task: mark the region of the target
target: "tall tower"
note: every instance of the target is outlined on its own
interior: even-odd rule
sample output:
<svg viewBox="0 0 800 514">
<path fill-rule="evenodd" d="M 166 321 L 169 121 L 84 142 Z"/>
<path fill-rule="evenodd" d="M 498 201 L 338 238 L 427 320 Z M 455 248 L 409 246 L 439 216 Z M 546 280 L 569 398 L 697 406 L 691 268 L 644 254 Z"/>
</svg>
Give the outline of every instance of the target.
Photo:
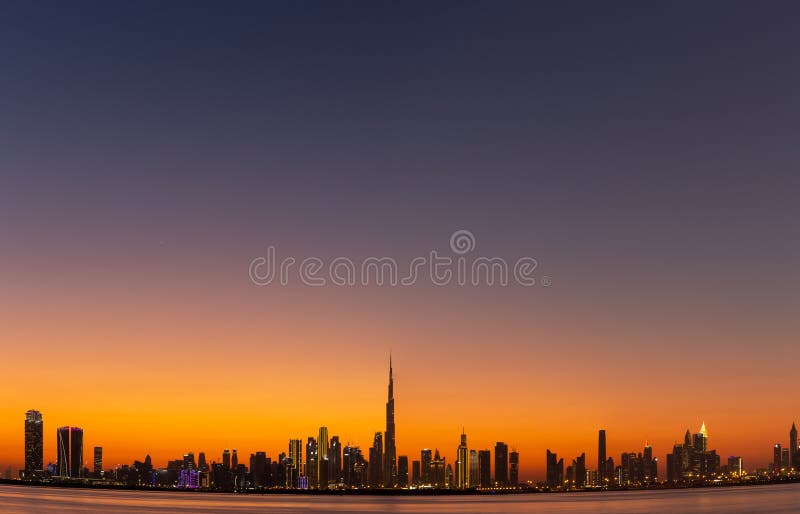
<svg viewBox="0 0 800 514">
<path fill-rule="evenodd" d="M 76 427 L 71 427 L 65 426 L 57 429 L 57 471 L 56 476 L 74 478 L 81 478 L 83 469 L 83 429 Z"/>
<path fill-rule="evenodd" d="M 599 430 L 598 445 L 598 466 L 597 464 L 598 478 L 601 485 L 605 485 L 605 480 L 606 454 L 606 431 L 603 429 Z"/>
<path fill-rule="evenodd" d="M 391 355 L 390 353 L 389 366 L 388 400 L 386 404 L 386 421 L 384 463 L 384 485 L 388 488 L 393 488 L 396 483 L 397 471 L 394 412 L 393 384 Z"/>
<path fill-rule="evenodd" d="M 469 473 L 468 469 L 469 463 L 468 458 L 467 437 L 462 427 L 462 430 L 460 444 L 457 449 L 456 474 L 456 483 L 458 489 L 465 489 L 470 486 L 468 480 L 469 478 Z"/>
<path fill-rule="evenodd" d="M 41 412 L 34 410 L 30 410 L 26 412 L 25 427 L 25 479 L 29 480 L 43 472 L 43 424 Z"/>
<path fill-rule="evenodd" d="M 798 463 L 798 435 L 797 428 L 793 422 L 790 432 L 790 444 L 789 448 L 790 458 L 789 466 L 796 469 L 800 467 L 800 463 Z"/>
<path fill-rule="evenodd" d="M 329 451 L 329 447 L 328 430 L 326 426 L 320 426 L 318 433 L 317 445 L 318 449 L 317 466 L 318 466 L 317 475 L 318 487 L 322 488 L 326 488 L 330 479 L 328 475 L 329 459 L 328 453 Z M 323 482 L 323 478 L 326 478 L 324 485 Z"/>
</svg>

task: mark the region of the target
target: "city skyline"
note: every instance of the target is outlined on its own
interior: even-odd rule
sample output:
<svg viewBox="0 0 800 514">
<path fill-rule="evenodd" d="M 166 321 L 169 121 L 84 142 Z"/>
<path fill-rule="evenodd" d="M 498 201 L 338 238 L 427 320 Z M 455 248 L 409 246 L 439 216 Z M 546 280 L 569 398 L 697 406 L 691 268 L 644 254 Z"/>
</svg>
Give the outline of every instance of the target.
<svg viewBox="0 0 800 514">
<path fill-rule="evenodd" d="M 587 466 L 587 453 L 584 449 L 571 463 L 564 464 L 564 457 L 557 463 L 558 453 L 547 446 L 543 476 L 525 476 L 525 470 L 534 470 L 536 466 L 520 467 L 520 453 L 513 447 L 497 439 L 492 449 L 468 446 L 466 430 L 463 426 L 456 452 L 450 453 L 447 447 L 433 447 L 438 460 L 441 455 L 442 470 L 452 474 L 447 480 L 450 487 L 460 489 L 474 487 L 473 483 L 485 484 L 485 463 L 480 463 L 479 456 L 485 454 L 491 461 L 488 468 L 493 486 L 543 482 L 554 488 L 553 483 L 568 483 L 580 488 L 587 484 L 587 471 L 594 472 L 593 482 L 600 484 L 615 480 L 624 484 L 630 475 L 639 474 L 641 483 L 655 482 L 659 478 L 671 481 L 689 476 L 709 476 L 721 469 L 723 460 L 736 458 L 740 468 L 746 470 L 787 468 L 798 463 L 797 429 L 793 421 L 787 437 L 788 446 L 775 442 L 773 461 L 764 466 L 754 465 L 735 451 L 726 457 L 708 447 L 708 432 L 704 420 L 699 430 L 693 434 L 687 428 L 682 444 L 676 440 L 672 450 L 664 449 L 662 454 L 655 453 L 646 439 L 643 453 L 639 452 L 638 472 L 633 470 L 637 452 L 622 451 L 616 466 L 614 456 L 609 452 L 605 428 L 597 431 L 596 467 Z M 358 442 L 347 440 L 342 446 L 338 432 L 329 434 L 328 425 L 320 425 L 316 434 L 309 437 L 304 451 L 303 437 L 289 438 L 288 453 L 259 450 L 248 453 L 252 456 L 260 454 L 274 462 L 280 454 L 288 455 L 290 462 L 285 480 L 288 487 L 295 487 L 299 477 L 303 477 L 305 487 L 318 488 L 327 475 L 330 461 L 335 459 L 329 452 L 329 444 L 335 445 L 337 452 L 349 448 L 361 448 L 360 453 L 369 465 L 369 474 L 363 478 L 364 484 L 373 488 L 390 488 L 417 483 L 426 474 L 425 451 L 431 457 L 431 448 L 420 446 L 421 459 L 416 459 L 416 453 L 397 455 L 395 448 L 395 421 L 393 368 L 390 354 L 384 432 L 375 432 L 372 444 L 368 449 Z M 45 459 L 42 412 L 31 409 L 25 415 L 23 469 L 27 478 L 42 476 L 42 471 L 49 466 L 57 470 L 56 476 L 72 478 L 84 477 L 80 469 L 111 469 L 102 465 L 104 446 L 94 446 L 92 461 L 86 452 L 83 427 L 61 426 L 56 429 L 56 460 L 43 467 Z M 237 467 L 237 447 L 226 446 L 218 458 L 206 450 L 188 449 L 184 455 L 202 455 L 205 461 L 225 463 L 226 468 Z M 398 472 L 398 459 L 403 461 L 402 481 Z M 153 459 L 150 451 L 146 451 L 148 461 L 155 460 L 154 467 L 158 467 L 158 459 Z M 409 469 L 409 460 L 415 465 Z M 293 464 L 299 458 L 300 465 Z M 418 469 L 421 460 L 423 470 Z"/>
<path fill-rule="evenodd" d="M 800 281 L 798 136 L 800 69 L 797 53 L 798 2 L 545 2 L 324 2 L 123 2 L 6 1 L 0 8 L 0 333 L 3 381 L 0 385 L 0 472 L 24 468 L 22 418 L 32 408 L 44 414 L 44 462 L 57 462 L 56 427 L 84 428 L 83 462 L 91 462 L 97 445 L 105 463 L 127 464 L 149 453 L 157 464 L 190 449 L 220 460 L 224 448 L 249 453 L 312 447 L 320 454 L 333 435 L 367 450 L 379 440 L 382 458 L 407 456 L 410 474 L 421 447 L 454 465 L 462 431 L 470 449 L 489 450 L 493 468 L 496 444 L 504 443 L 522 481 L 544 479 L 546 450 L 591 469 L 599 463 L 598 429 L 607 432 L 606 460 L 650 446 L 661 463 L 692 433 L 704 422 L 724 466 L 729 455 L 741 456 L 747 468 L 774 465 L 776 442 L 783 462 L 787 429 L 800 409 L 794 396 Z M 272 248 L 294 267 L 385 258 L 405 265 L 436 254 L 459 266 L 460 259 L 536 264 L 536 285 L 414 283 L 316 287 L 293 279 L 287 285 L 254 283 L 250 268 Z M 394 394 L 386 395 L 386 360 L 392 351 Z M 456 233 L 474 236 L 467 248 L 453 244 Z"/>
</svg>

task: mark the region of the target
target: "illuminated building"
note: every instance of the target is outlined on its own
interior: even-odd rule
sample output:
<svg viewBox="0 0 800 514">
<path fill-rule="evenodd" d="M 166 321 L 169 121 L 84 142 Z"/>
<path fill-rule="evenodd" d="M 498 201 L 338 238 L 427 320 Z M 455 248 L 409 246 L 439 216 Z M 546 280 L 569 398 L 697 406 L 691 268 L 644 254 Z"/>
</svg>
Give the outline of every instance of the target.
<svg viewBox="0 0 800 514">
<path fill-rule="evenodd" d="M 479 456 L 477 451 L 473 449 L 474 450 L 469 450 L 469 487 L 474 488 L 480 487 L 480 473 Z"/>
<path fill-rule="evenodd" d="M 103 448 L 99 446 L 95 446 L 93 449 L 93 473 L 95 478 L 101 478 L 102 474 Z"/>
<path fill-rule="evenodd" d="M 300 477 L 302 464 L 302 439 L 290 439 L 289 444 L 289 450 L 286 469 L 286 487 L 296 487 L 298 478 Z"/>
<path fill-rule="evenodd" d="M 467 437 L 462 428 L 460 444 L 457 449 L 457 455 L 455 476 L 456 486 L 459 489 L 466 489 L 469 485 L 469 474 L 468 469 L 469 463 L 468 458 Z"/>
<path fill-rule="evenodd" d="M 57 477 L 79 478 L 82 476 L 83 466 L 83 429 L 76 427 L 61 427 L 57 429 Z"/>
<path fill-rule="evenodd" d="M 432 484 L 431 475 L 432 451 L 428 448 L 421 450 L 421 484 L 426 485 Z"/>
<path fill-rule="evenodd" d="M 35 410 L 27 410 L 26 415 L 24 433 L 25 456 L 24 465 L 24 478 L 31 479 L 35 477 L 40 477 L 43 473 L 43 421 L 41 413 Z"/>
<path fill-rule="evenodd" d="M 327 487 L 330 475 L 329 462 L 330 458 L 328 454 L 329 450 L 329 445 L 328 430 L 326 426 L 321 426 L 318 431 L 317 448 L 317 462 L 316 483 L 312 484 L 316 487 L 323 488 Z M 325 470 L 321 470 L 324 466 Z M 323 477 L 325 478 L 324 483 L 323 482 Z"/>
</svg>

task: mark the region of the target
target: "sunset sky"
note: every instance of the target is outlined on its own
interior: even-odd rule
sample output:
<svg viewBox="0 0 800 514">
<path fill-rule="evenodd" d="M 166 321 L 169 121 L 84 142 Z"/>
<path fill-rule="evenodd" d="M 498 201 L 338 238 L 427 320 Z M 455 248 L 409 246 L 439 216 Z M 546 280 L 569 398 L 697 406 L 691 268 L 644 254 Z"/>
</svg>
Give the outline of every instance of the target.
<svg viewBox="0 0 800 514">
<path fill-rule="evenodd" d="M 418 460 L 421 447 L 438 448 L 452 463 L 463 425 L 470 448 L 485 449 L 500 440 L 519 450 L 522 480 L 543 480 L 547 447 L 568 462 L 585 450 L 590 469 L 596 466 L 597 429 L 606 428 L 611 457 L 651 442 L 665 476 L 664 456 L 689 428 L 709 427 L 709 445 L 723 456 L 741 455 L 748 470 L 767 465 L 775 442 L 787 445 L 790 423 L 800 420 L 797 380 L 800 292 L 800 96 L 796 3 L 680 2 L 506 2 L 301 2 L 297 4 L 170 2 L 33 2 L 0 3 L 0 472 L 23 465 L 23 421 L 28 408 L 44 413 L 45 463 L 55 460 L 56 426 L 83 426 L 86 446 L 103 445 L 106 469 L 150 454 L 158 467 L 190 450 L 218 461 L 224 448 L 237 448 L 241 460 L 262 449 L 275 459 L 293 437 L 316 436 L 319 425 L 366 450 L 384 422 L 389 351 L 394 362 L 398 454 Z M 451 256 L 450 235 L 461 228 L 475 234 L 474 257 L 535 258 L 550 287 L 493 286 L 311 287 L 300 284 L 255 286 L 248 265 L 272 244 L 280 256 L 362 259 L 387 256 L 405 264 L 434 250 Z"/>
</svg>

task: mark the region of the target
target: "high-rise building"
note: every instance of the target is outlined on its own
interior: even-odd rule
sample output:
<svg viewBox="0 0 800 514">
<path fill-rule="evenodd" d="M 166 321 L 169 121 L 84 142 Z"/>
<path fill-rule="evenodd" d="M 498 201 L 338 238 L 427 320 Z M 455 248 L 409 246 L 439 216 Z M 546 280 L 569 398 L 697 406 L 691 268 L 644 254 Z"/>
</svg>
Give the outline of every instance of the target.
<svg viewBox="0 0 800 514">
<path fill-rule="evenodd" d="M 230 450 L 226 448 L 225 448 L 223 452 L 222 459 L 223 468 L 224 468 L 226 472 L 231 470 L 231 457 Z"/>
<path fill-rule="evenodd" d="M 83 429 L 76 427 L 61 427 L 57 429 L 57 476 L 72 478 L 81 478 L 83 469 Z"/>
<path fill-rule="evenodd" d="M 491 477 L 491 451 L 487 449 L 478 451 L 478 456 L 480 471 L 480 487 L 484 488 L 488 488 L 492 486 Z"/>
<path fill-rule="evenodd" d="M 782 465 L 782 457 L 781 446 L 778 442 L 774 446 L 773 469 L 776 473 L 780 472 Z"/>
<path fill-rule="evenodd" d="M 266 452 L 260 451 L 251 456 L 251 464 L 250 464 L 253 486 L 257 488 L 266 487 L 267 485 L 267 461 Z"/>
<path fill-rule="evenodd" d="M 500 486 L 508 485 L 508 446 L 503 442 L 497 442 L 495 448 L 495 483 Z"/>
<path fill-rule="evenodd" d="M 573 486 L 577 488 L 581 488 L 585 486 L 586 474 L 586 464 L 585 453 L 583 453 L 579 456 L 573 460 L 572 467 L 573 471 L 573 475 L 570 479 Z"/>
<path fill-rule="evenodd" d="M 790 467 L 793 467 L 795 469 L 800 469 L 800 458 L 798 458 L 798 436 L 797 429 L 794 422 L 793 423 L 789 433 L 790 439 L 789 443 L 790 461 Z"/>
<path fill-rule="evenodd" d="M 397 487 L 408 487 L 409 471 L 408 456 L 398 456 L 398 462 Z"/>
<path fill-rule="evenodd" d="M 607 456 L 606 451 L 606 432 L 604 429 L 600 429 L 598 436 L 598 463 L 597 467 L 599 482 L 604 485 L 605 479 L 605 472 Z"/>
<path fill-rule="evenodd" d="M 40 477 L 43 473 L 43 422 L 41 412 L 34 410 L 30 410 L 26 412 L 25 427 L 25 461 L 24 478 L 29 479 L 36 477 Z"/>
<path fill-rule="evenodd" d="M 382 465 L 384 461 L 383 451 L 382 432 L 375 432 L 373 445 L 369 450 L 369 467 L 368 465 L 369 483 L 370 487 L 376 488 L 384 486 L 383 467 Z"/>
<path fill-rule="evenodd" d="M 441 489 L 447 486 L 446 460 L 440 456 L 438 449 L 436 449 L 434 453 L 434 457 L 430 465 L 431 485 L 436 488 Z"/>
<path fill-rule="evenodd" d="M 308 477 L 308 487 L 318 487 L 318 475 L 319 470 L 318 463 L 318 451 L 317 442 L 314 437 L 308 437 L 307 440 L 305 456 L 306 457 L 305 470 L 305 476 Z"/>
<path fill-rule="evenodd" d="M 457 449 L 456 471 L 455 472 L 456 487 L 459 489 L 465 489 L 470 486 L 468 480 L 469 478 L 468 468 L 469 464 L 468 458 L 467 437 L 462 428 L 460 444 Z"/>
<path fill-rule="evenodd" d="M 297 481 L 301 474 L 302 460 L 302 439 L 290 439 L 289 444 L 289 453 L 287 458 L 286 473 L 286 486 L 291 488 L 297 486 Z"/>
<path fill-rule="evenodd" d="M 421 483 L 424 485 L 428 485 L 432 484 L 431 475 L 432 451 L 428 448 L 421 450 Z"/>
<path fill-rule="evenodd" d="M 388 399 L 386 405 L 385 452 L 383 456 L 383 474 L 384 486 L 388 488 L 394 487 L 397 475 L 396 449 L 395 432 L 393 384 L 391 355 L 390 353 L 389 366 Z"/>
<path fill-rule="evenodd" d="M 338 436 L 335 435 L 330 438 L 330 445 L 328 449 L 328 478 L 329 484 L 339 484 L 342 477 L 342 448 Z"/>
<path fill-rule="evenodd" d="M 329 469 L 329 458 L 328 454 L 329 446 L 328 430 L 326 426 L 321 426 L 318 431 L 317 448 L 318 456 L 316 478 L 317 476 L 317 482 L 314 486 L 321 488 L 327 488 L 328 482 L 330 478 Z M 325 475 L 326 479 L 324 484 L 322 483 L 321 478 Z M 321 468 L 324 466 L 326 468 L 323 473 Z"/>
<path fill-rule="evenodd" d="M 557 454 L 551 452 L 548 448 L 546 456 L 546 483 L 549 488 L 559 488 L 563 486 L 564 466 L 563 459 L 557 459 Z"/>
<path fill-rule="evenodd" d="M 99 446 L 95 446 L 93 449 L 93 474 L 95 478 L 100 478 L 102 475 L 103 449 L 103 448 Z"/>
<path fill-rule="evenodd" d="M 480 487 L 480 469 L 478 452 L 475 449 L 469 450 L 469 487 L 474 488 Z"/>
<path fill-rule="evenodd" d="M 411 479 L 414 486 L 419 486 L 422 480 L 421 469 L 421 462 L 418 460 L 413 460 L 412 463 L 412 475 Z"/>
<path fill-rule="evenodd" d="M 516 451 L 512 451 L 509 455 L 509 485 L 516 486 L 519 482 L 519 453 Z"/>
</svg>

